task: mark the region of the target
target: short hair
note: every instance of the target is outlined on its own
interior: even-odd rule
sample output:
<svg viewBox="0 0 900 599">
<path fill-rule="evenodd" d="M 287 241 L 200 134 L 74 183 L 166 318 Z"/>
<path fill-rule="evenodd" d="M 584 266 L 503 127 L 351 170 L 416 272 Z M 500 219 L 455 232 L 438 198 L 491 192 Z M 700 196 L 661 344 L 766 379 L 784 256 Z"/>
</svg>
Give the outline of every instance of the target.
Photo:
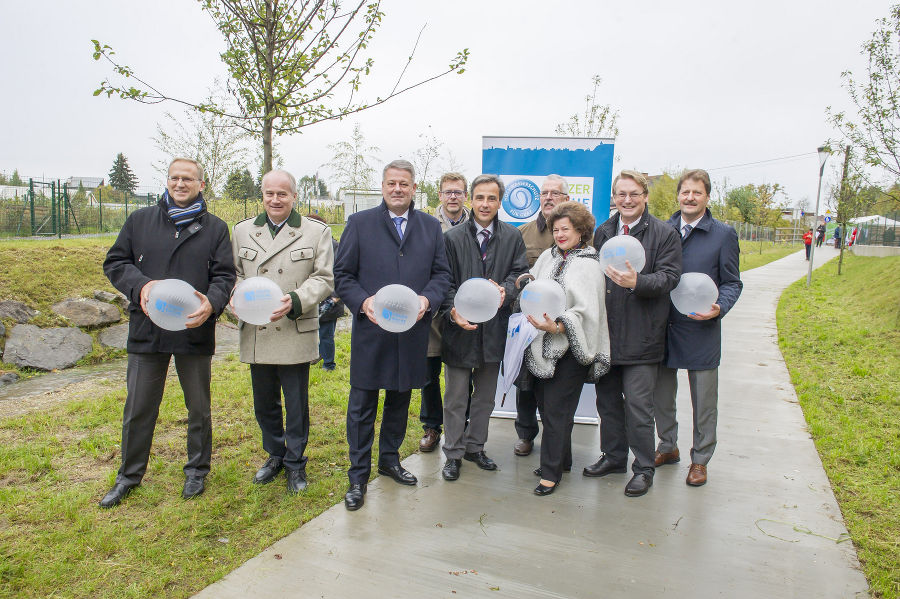
<svg viewBox="0 0 900 599">
<path fill-rule="evenodd" d="M 560 175 L 556 174 L 550 174 L 545 177 L 544 182 L 551 181 L 558 181 L 562 186 L 565 194 L 569 196 L 569 187 L 567 182 L 565 178 Z"/>
<path fill-rule="evenodd" d="M 555 222 L 563 218 L 568 218 L 571 222 L 576 231 L 580 234 L 581 243 L 588 243 L 592 240 L 594 232 L 595 218 L 583 203 L 569 200 L 561 203 L 554 207 L 547 221 L 547 225 L 551 232 Z"/>
<path fill-rule="evenodd" d="M 470 196 L 474 197 L 474 190 L 476 186 L 488 183 L 494 183 L 498 186 L 499 192 L 499 197 L 502 201 L 505 191 L 505 185 L 498 175 L 492 174 L 480 174 L 472 181 L 470 191 Z"/>
<path fill-rule="evenodd" d="M 195 166 L 198 171 L 200 182 L 205 181 L 205 171 L 202 165 L 196 160 L 191 158 L 183 157 L 176 157 L 171 160 L 167 169 L 167 176 L 173 164 L 181 161 L 191 163 Z"/>
<path fill-rule="evenodd" d="M 264 186 L 266 177 L 270 176 L 274 173 L 280 173 L 286 175 L 289 181 L 292 194 L 296 196 L 297 194 L 297 185 L 295 177 L 287 171 L 282 169 L 274 169 L 263 175 L 260 186 L 261 188 Z"/>
<path fill-rule="evenodd" d="M 711 183 L 709 175 L 704 169 L 693 169 L 687 171 L 682 174 L 678 181 L 676 189 L 676 194 L 679 194 L 683 183 L 688 180 L 692 180 L 702 182 L 704 186 L 707 195 L 709 195 L 711 191 Z"/>
<path fill-rule="evenodd" d="M 400 159 L 392 161 L 385 166 L 383 170 L 382 179 L 384 180 L 387 170 L 392 169 L 404 170 L 409 172 L 414 183 L 415 183 L 415 169 L 412 163 L 406 160 Z"/>
<path fill-rule="evenodd" d="M 646 177 L 640 172 L 633 170 L 623 170 L 615 178 L 612 185 L 612 191 L 614 195 L 616 192 L 616 186 L 619 180 L 624 178 L 633 180 L 642 187 L 644 194 L 649 194 L 649 183 Z"/>
<path fill-rule="evenodd" d="M 439 191 L 443 189 L 444 182 L 461 181 L 465 190 L 467 187 L 467 183 L 466 179 L 464 175 L 458 172 L 448 172 L 443 174 L 440 178 L 439 183 Z"/>
</svg>

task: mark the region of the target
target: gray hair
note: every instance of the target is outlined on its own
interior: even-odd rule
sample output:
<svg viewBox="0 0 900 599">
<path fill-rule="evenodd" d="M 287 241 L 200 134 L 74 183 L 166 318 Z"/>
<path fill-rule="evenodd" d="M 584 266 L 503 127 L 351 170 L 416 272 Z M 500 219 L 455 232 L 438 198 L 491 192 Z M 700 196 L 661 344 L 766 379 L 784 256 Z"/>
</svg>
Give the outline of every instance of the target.
<svg viewBox="0 0 900 599">
<path fill-rule="evenodd" d="M 170 162 L 167 170 L 167 174 L 171 169 L 172 165 L 177 162 L 182 162 L 180 161 L 191 163 L 195 166 L 199 174 L 199 178 L 201 182 L 205 181 L 205 171 L 202 165 L 196 160 L 191 158 L 183 157 L 175 157 Z"/>
<path fill-rule="evenodd" d="M 412 163 L 406 160 L 400 159 L 392 161 L 385 166 L 383 170 L 383 181 L 386 175 L 386 170 L 393 169 L 403 170 L 409 172 L 412 178 L 413 182 L 415 182 L 415 169 Z"/>
<path fill-rule="evenodd" d="M 569 187 L 566 179 L 561 176 L 557 174 L 550 174 L 545 177 L 545 182 L 550 181 L 556 181 L 562 185 L 563 191 L 567 196 L 569 192 Z"/>
<path fill-rule="evenodd" d="M 265 186 L 265 181 L 268 176 L 274 173 L 280 173 L 286 176 L 290 183 L 290 188 L 293 195 L 297 196 L 297 185 L 295 177 L 290 173 L 285 170 L 281 169 L 274 169 L 266 173 L 262 178 L 261 183 L 261 187 Z"/>
<path fill-rule="evenodd" d="M 470 195 L 474 196 L 474 190 L 476 186 L 488 183 L 494 183 L 498 185 L 500 199 L 503 198 L 505 191 L 505 185 L 498 175 L 492 174 L 480 174 L 472 181 L 470 189 Z"/>
</svg>

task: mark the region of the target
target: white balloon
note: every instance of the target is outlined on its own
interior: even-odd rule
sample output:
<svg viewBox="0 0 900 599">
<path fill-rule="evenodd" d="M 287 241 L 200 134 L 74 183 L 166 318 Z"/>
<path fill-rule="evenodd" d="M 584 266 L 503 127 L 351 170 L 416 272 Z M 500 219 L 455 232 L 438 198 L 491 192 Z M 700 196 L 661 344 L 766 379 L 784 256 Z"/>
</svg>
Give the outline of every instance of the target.
<svg viewBox="0 0 900 599">
<path fill-rule="evenodd" d="M 638 272 L 642 270 L 646 261 L 644 248 L 635 237 L 628 235 L 618 235 L 606 241 L 600 249 L 599 254 L 599 262 L 604 272 L 609 265 L 618 270 L 627 271 L 626 260 L 630 263 L 633 269 Z"/>
<path fill-rule="evenodd" d="M 187 282 L 176 279 L 165 279 L 157 282 L 150 290 L 147 303 L 149 316 L 152 322 L 163 329 L 171 331 L 178 331 L 186 329 L 187 316 L 197 310 L 202 303 L 200 299 L 194 295 L 195 289 Z"/>
<path fill-rule="evenodd" d="M 458 289 L 454 299 L 454 306 L 459 315 L 472 323 L 483 323 L 493 318 L 498 310 L 501 299 L 501 295 L 499 289 L 487 279 L 481 278 L 471 278 L 462 283 Z"/>
<path fill-rule="evenodd" d="M 397 284 L 390 284 L 380 289 L 375 295 L 373 301 L 373 307 L 377 324 L 386 331 L 398 333 L 406 331 L 414 326 L 420 305 L 420 301 L 417 294 L 411 289 L 403 285 Z"/>
<path fill-rule="evenodd" d="M 520 306 L 523 312 L 542 322 L 544 312 L 548 315 L 550 319 L 554 320 L 564 312 L 566 307 L 566 297 L 562 286 L 557 282 L 551 279 L 536 279 L 528 284 L 522 291 L 520 295 Z"/>
<path fill-rule="evenodd" d="M 670 294 L 671 301 L 677 310 L 683 314 L 702 313 L 709 312 L 718 297 L 718 290 L 716 285 L 706 273 L 688 272 L 682 274 L 679 283 Z"/>
<path fill-rule="evenodd" d="M 273 312 L 281 306 L 281 298 L 285 295 L 275 282 L 265 277 L 257 276 L 243 280 L 235 289 L 232 300 L 235 314 L 246 323 L 257 325 L 265 325 L 271 322 L 270 318 Z"/>
</svg>

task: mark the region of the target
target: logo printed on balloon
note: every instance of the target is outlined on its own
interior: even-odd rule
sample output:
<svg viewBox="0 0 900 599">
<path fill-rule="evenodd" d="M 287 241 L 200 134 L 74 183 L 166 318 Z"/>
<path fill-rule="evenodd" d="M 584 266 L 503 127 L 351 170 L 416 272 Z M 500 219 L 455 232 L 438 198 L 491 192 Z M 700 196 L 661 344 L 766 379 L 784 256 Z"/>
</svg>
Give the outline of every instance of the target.
<svg viewBox="0 0 900 599">
<path fill-rule="evenodd" d="M 382 316 L 386 321 L 399 323 L 400 324 L 404 324 L 407 322 L 408 318 L 402 314 L 399 314 L 386 307 L 382 311 Z M 395 309 L 399 306 L 393 306 Z"/>
<path fill-rule="evenodd" d="M 270 290 L 266 289 L 259 289 L 261 290 L 246 291 L 244 294 L 244 299 L 249 302 L 256 301 L 271 299 L 273 295 Z"/>
<path fill-rule="evenodd" d="M 512 217 L 518 219 L 528 219 L 540 209 L 540 190 L 534 182 L 528 179 L 517 179 L 507 185 L 502 202 L 502 208 Z"/>
<path fill-rule="evenodd" d="M 155 303 L 155 307 L 159 312 L 167 314 L 171 314 L 177 316 L 182 315 L 184 311 L 183 308 L 178 306 L 167 303 L 161 299 L 157 299 Z"/>
</svg>

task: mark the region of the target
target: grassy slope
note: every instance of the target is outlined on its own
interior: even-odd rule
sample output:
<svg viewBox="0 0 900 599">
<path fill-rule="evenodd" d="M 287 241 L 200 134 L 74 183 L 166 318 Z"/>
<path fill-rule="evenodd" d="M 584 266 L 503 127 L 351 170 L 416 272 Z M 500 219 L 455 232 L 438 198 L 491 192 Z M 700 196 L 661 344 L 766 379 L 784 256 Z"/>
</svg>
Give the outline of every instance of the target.
<svg viewBox="0 0 900 599">
<path fill-rule="evenodd" d="M 840 278 L 836 275 L 837 261 L 833 261 L 816 271 L 811 289 L 806 291 L 804 278 L 787 289 L 780 300 L 778 311 L 779 342 L 812 434 L 875 597 L 900 597 L 900 258 L 862 258 L 847 254 Z"/>
<path fill-rule="evenodd" d="M 743 271 L 758 267 L 781 258 L 794 252 L 803 250 L 802 244 L 774 244 L 766 242 L 762 243 L 762 253 L 760 253 L 760 243 L 755 241 L 740 240 L 740 247 L 741 252 L 740 261 L 740 270 Z"/>
</svg>

